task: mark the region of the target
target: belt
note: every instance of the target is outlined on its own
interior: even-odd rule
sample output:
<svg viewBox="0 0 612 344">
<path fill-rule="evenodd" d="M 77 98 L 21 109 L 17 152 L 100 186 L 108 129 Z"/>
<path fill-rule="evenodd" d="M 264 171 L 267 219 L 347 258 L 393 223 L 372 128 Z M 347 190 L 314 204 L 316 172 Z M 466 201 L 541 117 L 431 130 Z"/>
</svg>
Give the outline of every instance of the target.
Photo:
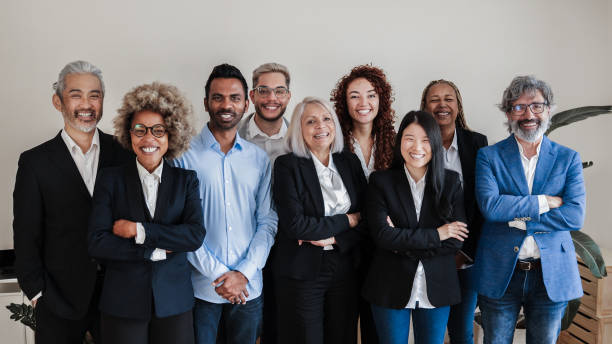
<svg viewBox="0 0 612 344">
<path fill-rule="evenodd" d="M 536 260 L 524 261 L 518 260 L 516 264 L 516 268 L 524 271 L 528 271 L 532 270 L 541 269 L 541 261 L 542 260 L 538 259 Z"/>
</svg>

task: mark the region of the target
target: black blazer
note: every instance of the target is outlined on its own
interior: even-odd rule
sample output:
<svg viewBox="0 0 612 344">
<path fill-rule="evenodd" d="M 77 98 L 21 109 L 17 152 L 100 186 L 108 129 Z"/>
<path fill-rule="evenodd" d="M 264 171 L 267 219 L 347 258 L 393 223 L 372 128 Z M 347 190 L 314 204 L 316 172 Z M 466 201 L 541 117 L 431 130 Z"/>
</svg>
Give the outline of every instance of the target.
<svg viewBox="0 0 612 344">
<path fill-rule="evenodd" d="M 456 128 L 458 149 L 460 158 L 463 177 L 464 204 L 468 227 L 470 232 L 468 237 L 463 244 L 462 251 L 472 259 L 475 258 L 477 246 L 484 220 L 476 202 L 475 191 L 475 169 L 477 150 L 488 145 L 487 137 L 479 133 L 459 128 Z"/>
<path fill-rule="evenodd" d="M 60 134 L 49 141 L 22 153 L 19 160 L 13 197 L 13 228 L 17 275 L 20 286 L 28 298 L 33 298 L 38 292 L 43 291 L 42 299 L 47 304 L 47 308 L 63 318 L 74 319 L 82 318 L 88 310 L 96 279 L 97 263 L 90 258 L 87 252 L 87 226 L 92 204 L 92 199 L 82 178 Z M 100 147 L 98 171 L 104 167 L 115 166 L 134 158 L 132 154 L 123 149 L 112 137 L 99 131 Z"/>
<path fill-rule="evenodd" d="M 324 203 L 320 185 L 313 160 L 289 153 L 276 158 L 274 169 L 273 195 L 279 219 L 274 268 L 276 273 L 288 277 L 305 280 L 315 279 L 318 275 L 323 254 L 323 248 L 308 244 L 298 245 L 298 240 L 320 240 L 335 236 L 336 246 L 340 253 L 350 254 L 356 266 L 359 262 L 359 242 L 368 235 L 364 220 L 356 228 L 349 228 L 349 221 L 345 214 L 324 217 Z M 348 213 L 361 212 L 365 195 L 367 183 L 358 158 L 351 152 L 333 153 L 333 161 L 350 196 L 351 206 Z"/>
<path fill-rule="evenodd" d="M 437 213 L 435 209 L 433 188 L 428 182 L 425 187 L 423 201 L 418 222 L 409 183 L 403 168 L 394 168 L 389 170 L 375 172 L 370 175 L 366 207 L 370 232 L 375 245 L 374 256 L 363 289 L 363 295 L 370 302 L 382 307 L 400 309 L 404 308 L 410 299 L 413 281 L 420 260 L 425 270 L 428 300 L 436 307 L 460 303 L 460 288 L 455 265 L 454 256 L 461 247 L 461 242 L 453 238 L 440 242 L 437 228 L 446 223 Z M 450 221 L 466 221 L 463 206 L 463 196 L 458 174 L 446 169 L 444 192 L 451 202 L 453 212 Z M 389 227 L 387 220 L 388 215 L 395 227 Z"/>
<path fill-rule="evenodd" d="M 205 234 L 198 179 L 194 171 L 173 167 L 164 161 L 161 182 L 159 186 L 155 213 L 152 219 L 146 206 L 135 160 L 122 166 L 106 169 L 102 171 L 94 192 L 94 203 L 89 228 L 89 251 L 92 256 L 100 259 L 105 263 L 106 273 L 100 303 L 100 310 L 113 316 L 138 319 L 150 319 L 152 312 L 152 298 L 156 317 L 165 317 L 182 313 L 192 309 L 194 302 L 190 266 L 187 261 L 186 252 L 193 251 L 201 247 Z M 119 218 L 142 223 L 146 233 L 144 245 L 136 244 L 134 238 L 127 239 L 116 236 L 112 233 L 113 222 Z M 153 262 L 149 258 L 155 248 L 170 250 L 165 260 Z"/>
</svg>

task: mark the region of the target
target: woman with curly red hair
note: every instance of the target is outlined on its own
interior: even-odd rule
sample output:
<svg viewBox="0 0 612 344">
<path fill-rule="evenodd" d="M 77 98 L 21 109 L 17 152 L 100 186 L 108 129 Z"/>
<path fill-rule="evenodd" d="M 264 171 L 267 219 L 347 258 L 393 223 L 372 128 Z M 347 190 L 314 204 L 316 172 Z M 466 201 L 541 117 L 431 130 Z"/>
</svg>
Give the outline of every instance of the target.
<svg viewBox="0 0 612 344">
<path fill-rule="evenodd" d="M 369 65 L 361 65 L 353 68 L 350 72 L 339 80 L 335 88 L 331 93 L 331 98 L 341 126 L 346 148 L 356 154 L 367 178 L 374 170 L 384 170 L 390 167 L 393 159 L 394 129 L 394 118 L 395 112 L 391 107 L 392 99 L 392 88 L 383 72 L 380 68 Z M 369 305 L 363 298 L 360 303 L 360 319 L 362 344 L 379 343 Z M 364 244 L 360 270 L 361 280 L 365 277 L 371 257 L 373 247 Z"/>
</svg>

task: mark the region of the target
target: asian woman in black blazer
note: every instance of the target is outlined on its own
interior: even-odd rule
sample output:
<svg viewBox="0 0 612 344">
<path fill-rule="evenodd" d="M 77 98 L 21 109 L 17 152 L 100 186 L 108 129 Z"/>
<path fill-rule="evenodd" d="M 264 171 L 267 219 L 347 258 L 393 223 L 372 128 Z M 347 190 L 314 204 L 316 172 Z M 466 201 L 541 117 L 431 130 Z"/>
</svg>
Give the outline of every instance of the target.
<svg viewBox="0 0 612 344">
<path fill-rule="evenodd" d="M 286 139 L 290 153 L 276 158 L 274 169 L 273 196 L 279 218 L 275 260 L 273 264 L 275 270 L 277 295 L 279 343 L 356 343 L 357 326 L 358 282 L 356 273 L 360 258 L 359 244 L 367 234 L 365 226 L 360 220 L 366 185 L 366 180 L 358 158 L 352 153 L 343 151 L 342 135 L 336 116 L 328 103 L 320 99 L 309 97 L 297 105 L 293 114 Z"/>
<path fill-rule="evenodd" d="M 461 184 L 457 173 L 444 169 L 440 131 L 436 122 L 430 114 L 420 111 L 414 111 L 407 114 L 400 124 L 394 150 L 394 162 L 390 170 L 374 172 L 370 177 L 366 207 L 370 232 L 375 245 L 374 257 L 363 290 L 363 295 L 372 305 L 373 316 L 381 343 L 407 343 L 410 319 L 412 316 L 416 343 L 443 343 L 450 305 L 460 302 L 460 293 L 454 258 L 468 232 L 465 222 Z"/>
<path fill-rule="evenodd" d="M 102 343 L 114 344 L 129 343 L 194 343 L 192 312 L 194 301 L 190 268 L 185 253 L 201 247 L 205 235 L 197 176 L 195 172 L 173 167 L 165 162 L 163 158 L 173 158 L 187 149 L 194 132 L 189 121 L 191 106 L 174 86 L 156 83 L 137 87 L 125 95 L 122 108 L 114 122 L 118 141 L 125 147 L 133 150 L 137 158 L 122 166 L 102 170 L 95 188 L 89 230 L 89 252 L 107 268 L 100 302 Z"/>
<path fill-rule="evenodd" d="M 487 137 L 468 128 L 466 121 L 460 92 L 456 85 L 450 81 L 441 79 L 432 81 L 424 89 L 421 100 L 421 109 L 433 115 L 441 130 L 442 142 L 446 154 L 445 164 L 447 168 L 461 173 L 464 196 L 464 205 L 467 223 L 470 230 L 469 236 L 465 241 L 461 250 L 456 256 L 456 263 L 461 289 L 461 303 L 452 306 L 447 327 L 450 339 L 453 344 L 462 344 L 473 343 L 473 323 L 474 315 L 477 304 L 477 293 L 474 287 L 474 275 L 472 267 L 475 259 L 476 250 L 484 220 L 476 204 L 475 191 L 475 169 L 477 152 L 480 148 L 488 145 Z"/>
</svg>

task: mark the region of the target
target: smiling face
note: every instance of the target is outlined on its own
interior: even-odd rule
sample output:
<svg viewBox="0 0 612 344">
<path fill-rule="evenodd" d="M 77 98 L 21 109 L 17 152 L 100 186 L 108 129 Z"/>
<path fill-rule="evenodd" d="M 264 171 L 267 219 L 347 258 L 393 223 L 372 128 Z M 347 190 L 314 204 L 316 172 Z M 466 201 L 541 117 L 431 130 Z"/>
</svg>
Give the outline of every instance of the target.
<svg viewBox="0 0 612 344">
<path fill-rule="evenodd" d="M 432 151 L 428 136 L 422 126 L 417 123 L 412 123 L 404 129 L 401 138 L 401 153 L 406 167 L 414 178 L 418 180 L 421 177 L 415 178 L 415 176 L 423 176 L 432 157 Z"/>
<path fill-rule="evenodd" d="M 209 113 L 211 130 L 229 130 L 234 129 L 241 119 L 244 113 L 248 108 L 248 102 L 241 81 L 235 78 L 216 78 L 211 82 L 208 96 L 204 101 L 206 111 Z"/>
<path fill-rule="evenodd" d="M 140 164 L 150 172 L 154 171 L 156 167 L 158 167 L 162 160 L 168 149 L 168 133 L 166 132 L 162 137 L 158 138 L 153 135 L 151 129 L 148 129 L 145 135 L 141 137 L 136 136 L 134 133 L 131 133 L 131 138 L 132 148 L 135 153 Z M 131 128 L 138 124 L 148 127 L 152 127 L 159 124 L 165 125 L 162 115 L 148 110 L 146 110 L 135 113 L 132 119 Z"/>
<path fill-rule="evenodd" d="M 458 112 L 458 105 L 457 96 L 454 89 L 449 85 L 443 82 L 440 82 L 430 87 L 427 93 L 426 97 L 425 110 L 433 115 L 436 121 L 441 128 L 450 126 L 454 127 Z"/>
<path fill-rule="evenodd" d="M 516 114 L 512 112 L 507 113 L 508 123 L 511 132 L 515 134 L 518 138 L 528 142 L 536 142 L 540 140 L 550 125 L 550 108 L 546 105 L 543 112 L 535 115 L 528 106 L 522 114 Z M 527 105 L 534 103 L 546 103 L 541 91 L 537 90 L 533 93 L 525 93 L 511 104 L 515 106 L 520 104 Z"/>
<path fill-rule="evenodd" d="M 313 152 L 328 152 L 335 138 L 335 125 L 331 114 L 321 105 L 315 103 L 306 104 L 301 120 L 302 135 L 308 149 Z"/>
<path fill-rule="evenodd" d="M 349 83 L 347 90 L 347 105 L 348 111 L 354 123 L 367 124 L 371 124 L 378 113 L 379 107 L 379 97 L 375 90 L 374 86 L 365 78 L 358 78 Z"/>
<path fill-rule="evenodd" d="M 95 128 L 102 116 L 103 104 L 103 95 L 100 81 L 94 74 L 68 74 L 65 78 L 65 86 L 61 98 L 56 94 L 53 95 L 53 104 L 56 109 L 61 112 L 64 119 L 65 127 L 67 131 L 76 130 L 87 133 L 92 132 Z"/>
<path fill-rule="evenodd" d="M 277 97 L 273 92 L 268 96 L 263 96 L 254 90 L 250 90 L 249 94 L 255 108 L 256 116 L 264 120 L 271 122 L 279 120 L 285 112 L 291 97 L 291 93 L 283 97 Z M 287 88 L 286 79 L 282 73 L 274 72 L 261 74 L 257 80 L 257 85 L 253 85 L 253 88 L 263 86 L 272 89 L 279 87 L 283 87 Z"/>
</svg>

